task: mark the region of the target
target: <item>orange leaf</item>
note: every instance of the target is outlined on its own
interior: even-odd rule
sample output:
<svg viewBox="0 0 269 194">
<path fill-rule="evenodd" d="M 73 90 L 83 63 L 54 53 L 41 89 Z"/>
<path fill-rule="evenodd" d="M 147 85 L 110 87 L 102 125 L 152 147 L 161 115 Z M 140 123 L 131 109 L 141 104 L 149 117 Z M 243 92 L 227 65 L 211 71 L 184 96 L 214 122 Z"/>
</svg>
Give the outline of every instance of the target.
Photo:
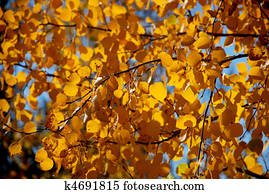
<svg viewBox="0 0 269 194">
<path fill-rule="evenodd" d="M 11 156 L 17 155 L 18 154 L 22 152 L 22 146 L 20 142 L 16 142 L 18 143 L 12 143 L 8 148 L 10 155 Z"/>
<path fill-rule="evenodd" d="M 40 162 L 40 164 L 41 170 L 46 171 L 47 171 L 53 168 L 54 163 L 52 159 L 48 158 L 47 157 L 44 161 Z"/>
<path fill-rule="evenodd" d="M 10 106 L 6 99 L 0 99 L 0 110 L 4 112 L 8 112 L 8 109 L 9 111 Z"/>
<path fill-rule="evenodd" d="M 197 51 L 193 50 L 192 50 L 187 57 L 187 61 L 188 65 L 191 65 L 189 66 L 193 67 L 197 65 L 201 62 L 202 57 L 201 56 Z"/>
<path fill-rule="evenodd" d="M 34 122 L 32 121 L 28 122 L 27 122 L 24 127 L 23 130 L 25 133 L 32 133 L 36 132 L 36 126 Z"/>
<path fill-rule="evenodd" d="M 260 68 L 259 66 L 253 66 L 255 67 L 251 67 L 251 69 L 249 71 L 249 76 L 255 79 L 259 80 L 263 80 L 264 76 L 263 72 Z"/>
<path fill-rule="evenodd" d="M 40 162 L 42 162 L 48 158 L 48 156 L 47 152 L 43 146 L 42 148 L 37 151 L 35 157 L 35 161 Z"/>
</svg>

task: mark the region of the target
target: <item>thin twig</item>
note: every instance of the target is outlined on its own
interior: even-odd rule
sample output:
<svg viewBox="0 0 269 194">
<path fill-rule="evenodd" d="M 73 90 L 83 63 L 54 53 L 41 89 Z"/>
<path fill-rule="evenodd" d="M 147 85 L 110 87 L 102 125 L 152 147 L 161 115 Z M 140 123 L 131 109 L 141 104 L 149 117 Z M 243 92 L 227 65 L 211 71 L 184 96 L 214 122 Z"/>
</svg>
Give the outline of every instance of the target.
<svg viewBox="0 0 269 194">
<path fill-rule="evenodd" d="M 200 166 L 199 161 L 200 163 L 200 158 L 202 147 L 202 146 L 204 139 L 204 135 L 205 121 L 207 117 L 207 115 L 209 108 L 213 95 L 213 91 L 211 91 L 209 99 L 207 105 L 203 118 L 203 122 L 201 132 L 201 138 L 199 147 L 198 156 L 198 168 L 196 173 L 198 176 L 199 172 L 200 168 L 199 168 Z"/>
<path fill-rule="evenodd" d="M 259 107 L 257 107 L 251 117 L 248 123 L 247 127 L 245 131 L 239 139 L 240 140 L 242 140 L 244 137 L 247 131 L 248 133 L 250 125 L 250 124 L 252 120 L 257 112 L 257 108 Z"/>
</svg>

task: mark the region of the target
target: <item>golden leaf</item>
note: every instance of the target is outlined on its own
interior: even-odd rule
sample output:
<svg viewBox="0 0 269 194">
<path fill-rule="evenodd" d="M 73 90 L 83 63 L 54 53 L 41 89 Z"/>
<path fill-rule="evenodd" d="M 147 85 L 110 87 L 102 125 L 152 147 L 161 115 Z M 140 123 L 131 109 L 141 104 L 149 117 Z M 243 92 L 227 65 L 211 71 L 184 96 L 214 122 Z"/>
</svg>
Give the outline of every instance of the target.
<svg viewBox="0 0 269 194">
<path fill-rule="evenodd" d="M 94 120 L 89 120 L 87 123 L 87 127 L 86 125 L 87 132 L 92 133 L 96 133 L 100 131 L 102 127 L 102 126 L 101 122 L 97 119 L 92 119 Z"/>
<path fill-rule="evenodd" d="M 192 103 L 196 100 L 197 96 L 197 93 L 196 95 L 190 87 L 189 87 L 185 90 L 187 91 L 182 92 L 181 94 L 184 99 L 189 102 Z"/>
<path fill-rule="evenodd" d="M 43 147 L 37 151 L 35 157 L 35 161 L 40 162 L 41 162 L 47 159 L 48 158 L 48 154 L 44 147 Z"/>
<path fill-rule="evenodd" d="M 41 170 L 46 171 L 51 170 L 53 167 L 54 163 L 52 159 L 48 158 L 47 158 L 41 162 L 40 163 Z"/>
<path fill-rule="evenodd" d="M 23 130 L 23 132 L 28 133 L 32 133 L 36 132 L 36 126 L 34 122 L 32 121 L 28 122 L 27 122 L 24 127 Z"/>
<path fill-rule="evenodd" d="M 149 89 L 150 95 L 151 95 L 158 100 L 163 101 L 164 101 L 165 97 L 166 99 L 167 94 L 167 90 L 163 83 L 161 82 L 156 82 L 158 83 L 153 83 L 155 84 L 150 85 Z"/>
<path fill-rule="evenodd" d="M 8 109 L 9 111 L 10 106 L 6 99 L 0 99 L 0 110 L 4 112 L 8 112 Z"/>
<path fill-rule="evenodd" d="M 190 115 L 184 115 L 180 117 L 179 117 L 176 122 L 176 127 L 180 129 L 186 129 L 188 127 L 192 127 L 196 126 L 196 118 L 194 116 Z"/>
<path fill-rule="evenodd" d="M 264 74 L 260 67 L 258 66 L 253 66 L 255 67 L 251 67 L 249 71 L 249 76 L 255 79 L 259 80 L 263 80 L 264 78 Z"/>
<path fill-rule="evenodd" d="M 72 83 L 67 83 L 64 88 L 64 93 L 68 96 L 72 97 L 77 95 L 78 91 L 78 86 Z"/>
<path fill-rule="evenodd" d="M 12 143 L 8 148 L 10 155 L 11 156 L 13 156 L 21 153 L 22 151 L 22 146 L 20 142 L 15 142 L 17 143 Z"/>
<path fill-rule="evenodd" d="M 181 163 L 177 166 L 176 171 L 176 173 L 180 176 L 182 176 L 186 171 L 189 167 L 188 166 L 186 163 Z"/>
<path fill-rule="evenodd" d="M 87 66 L 83 66 L 81 67 L 80 67 L 78 71 L 78 75 L 82 78 L 86 77 L 90 77 L 90 72 L 91 74 L 90 68 Z"/>
<path fill-rule="evenodd" d="M 112 5 L 112 11 L 111 9 L 112 13 L 112 16 L 115 17 L 122 14 L 125 14 L 127 11 L 125 7 L 121 5 L 119 5 L 115 3 Z"/>
<path fill-rule="evenodd" d="M 201 62 L 202 57 L 201 56 L 197 51 L 193 50 L 192 50 L 187 57 L 187 61 L 188 65 L 191 65 L 189 66 L 193 67 L 197 65 Z"/>
<path fill-rule="evenodd" d="M 79 8 L 80 4 L 80 0 L 66 0 L 66 5 L 69 9 L 73 10 L 77 10 Z"/>
<path fill-rule="evenodd" d="M 195 46 L 199 49 L 208 49 L 211 45 L 211 39 L 206 35 L 207 36 L 203 36 L 199 37 L 199 39 L 195 41 L 194 46 Z"/>
<path fill-rule="evenodd" d="M 79 50 L 81 58 L 83 61 L 87 61 L 87 62 L 92 58 L 93 54 L 93 50 L 91 48 L 85 47 L 82 45 L 80 45 Z"/>
<path fill-rule="evenodd" d="M 154 0 L 152 1 L 158 5 L 161 5 L 167 1 L 168 0 Z"/>
</svg>

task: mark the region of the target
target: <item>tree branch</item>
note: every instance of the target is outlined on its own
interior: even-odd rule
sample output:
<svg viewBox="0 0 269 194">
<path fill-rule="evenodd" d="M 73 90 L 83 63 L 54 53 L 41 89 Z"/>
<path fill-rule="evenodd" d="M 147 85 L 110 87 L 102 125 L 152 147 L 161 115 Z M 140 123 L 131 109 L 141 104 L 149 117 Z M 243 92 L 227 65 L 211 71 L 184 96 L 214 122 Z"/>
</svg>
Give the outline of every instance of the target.
<svg viewBox="0 0 269 194">
<path fill-rule="evenodd" d="M 201 149 L 202 151 L 202 146 L 204 139 L 204 134 L 205 122 L 209 108 L 209 106 L 211 102 L 213 95 L 213 91 L 211 91 L 210 95 L 206 108 L 205 113 L 204 111 L 203 122 L 201 132 L 201 138 L 199 146 L 198 157 L 198 164 L 199 162 L 200 161 Z M 196 171 L 197 176 L 199 173 L 200 165 L 199 163 L 198 165 L 197 172 Z M 216 82 L 216 79 L 215 80 Z"/>
</svg>

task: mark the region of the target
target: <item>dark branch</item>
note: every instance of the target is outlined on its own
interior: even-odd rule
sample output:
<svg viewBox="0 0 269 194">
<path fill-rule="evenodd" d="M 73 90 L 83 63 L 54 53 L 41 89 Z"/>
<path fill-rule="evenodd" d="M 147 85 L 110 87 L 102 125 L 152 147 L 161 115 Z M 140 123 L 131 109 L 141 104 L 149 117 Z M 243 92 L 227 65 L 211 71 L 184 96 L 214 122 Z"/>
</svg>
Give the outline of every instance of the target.
<svg viewBox="0 0 269 194">
<path fill-rule="evenodd" d="M 210 95 L 206 108 L 205 113 L 204 111 L 203 122 L 201 132 L 201 138 L 199 146 L 198 157 L 198 162 L 200 161 L 202 146 L 202 145 L 204 141 L 204 133 L 205 123 L 207 115 L 209 108 L 213 95 L 213 89 L 210 94 Z M 196 173 L 198 176 L 199 172 L 199 166 L 200 166 L 198 163 L 198 168 Z M 216 79 L 215 80 L 216 82 Z"/>
<path fill-rule="evenodd" d="M 241 54 L 237 55 L 228 57 L 220 62 L 219 61 L 219 65 L 221 65 L 227 62 L 237 59 L 241 58 L 248 57 L 248 54 Z"/>
</svg>

